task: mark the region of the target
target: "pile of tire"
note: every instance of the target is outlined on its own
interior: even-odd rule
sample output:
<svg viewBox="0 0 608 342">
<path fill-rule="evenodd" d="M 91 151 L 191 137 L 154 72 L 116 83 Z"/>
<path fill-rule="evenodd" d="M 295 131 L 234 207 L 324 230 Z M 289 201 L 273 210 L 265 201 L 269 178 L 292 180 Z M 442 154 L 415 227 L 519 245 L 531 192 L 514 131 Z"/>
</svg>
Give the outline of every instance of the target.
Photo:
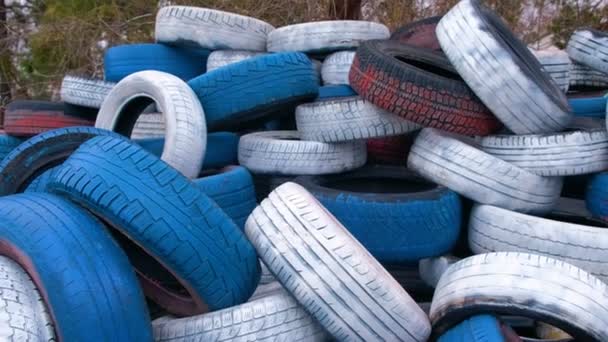
<svg viewBox="0 0 608 342">
<path fill-rule="evenodd" d="M 318 21 L 275 28 L 262 20 L 206 8 L 167 5 L 157 11 L 154 43 L 113 46 L 105 51 L 103 80 L 66 74 L 61 89 L 61 102 L 13 101 L 4 112 L 0 149 L 0 315 L 5 323 L 0 330 L 9 340 L 62 341 L 285 341 L 468 341 L 481 342 L 551 340 L 608 341 L 608 135 L 606 127 L 608 80 L 608 34 L 585 28 L 574 32 L 566 51 L 535 51 L 525 46 L 494 13 L 475 0 L 461 0 L 446 15 L 413 22 L 391 33 L 384 24 L 362 21 Z"/>
</svg>

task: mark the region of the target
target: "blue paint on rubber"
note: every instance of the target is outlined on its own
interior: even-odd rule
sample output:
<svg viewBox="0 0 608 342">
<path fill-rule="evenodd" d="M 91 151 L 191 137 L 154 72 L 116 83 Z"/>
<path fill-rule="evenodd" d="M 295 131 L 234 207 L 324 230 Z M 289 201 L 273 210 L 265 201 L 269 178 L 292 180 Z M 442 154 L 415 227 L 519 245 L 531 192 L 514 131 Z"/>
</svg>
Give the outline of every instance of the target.
<svg viewBox="0 0 608 342">
<path fill-rule="evenodd" d="M 575 116 L 596 117 L 600 117 L 604 118 L 606 114 L 607 103 L 608 97 L 604 96 L 599 97 L 581 98 L 571 98 L 568 100 L 573 113 Z"/>
<path fill-rule="evenodd" d="M 14 150 L 22 141 L 21 139 L 12 136 L 6 135 L 0 135 L 0 161 L 4 158 Z"/>
<path fill-rule="evenodd" d="M 151 324 L 145 301 L 132 267 L 127 257 L 107 232 L 103 225 L 84 210 L 66 200 L 50 194 L 32 193 L 7 196 L 0 198 L 0 252 L 16 260 L 31 276 L 42 293 L 48 308 L 51 312 L 57 333 L 60 341 L 152 341 Z"/>
<path fill-rule="evenodd" d="M 58 166 L 49 169 L 45 171 L 32 180 L 23 193 L 36 192 L 46 192 L 46 186 L 50 181 L 53 173 L 58 167 Z"/>
<path fill-rule="evenodd" d="M 152 256 L 170 270 L 195 302 L 188 311 L 201 313 L 207 304 L 209 310 L 218 310 L 243 303 L 250 297 L 258 283 L 260 275 L 256 252 L 243 233 L 221 209 L 193 183 L 167 164 L 138 145 L 125 139 L 112 137 L 97 137 L 86 142 L 68 158 L 54 174 L 47 188 L 51 192 L 65 196 L 89 209 L 146 250 L 148 257 Z"/>
<path fill-rule="evenodd" d="M 104 63 L 105 81 L 118 82 L 125 77 L 135 72 L 147 70 L 155 70 L 165 72 L 176 76 L 186 81 L 191 79 L 204 73 L 206 69 L 206 61 L 209 51 L 202 49 L 179 48 L 161 44 L 130 44 L 126 45 L 120 45 L 109 48 L 105 53 L 104 58 Z"/>
<path fill-rule="evenodd" d="M 506 341 L 501 331 L 499 322 L 495 317 L 488 315 L 478 315 L 470 318 L 453 327 L 438 338 L 437 342 L 504 342 Z"/>
<path fill-rule="evenodd" d="M 588 210 L 593 216 L 602 220 L 608 223 L 608 172 L 603 172 L 592 176 L 588 183 L 585 195 L 586 205 Z"/>
<path fill-rule="evenodd" d="M 328 86 L 323 86 L 319 88 L 319 92 L 318 96 L 314 101 L 319 101 L 334 98 L 347 97 L 356 96 L 357 94 L 350 86 L 346 85 L 330 85 Z"/>
</svg>

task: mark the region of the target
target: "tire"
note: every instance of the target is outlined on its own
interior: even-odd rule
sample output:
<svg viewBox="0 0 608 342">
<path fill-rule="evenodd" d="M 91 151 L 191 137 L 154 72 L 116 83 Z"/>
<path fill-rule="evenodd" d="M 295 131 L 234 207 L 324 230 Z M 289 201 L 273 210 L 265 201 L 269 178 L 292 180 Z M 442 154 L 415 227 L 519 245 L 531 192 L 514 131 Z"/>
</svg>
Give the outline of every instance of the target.
<svg viewBox="0 0 608 342">
<path fill-rule="evenodd" d="M 564 50 L 531 50 L 531 51 L 538 60 L 544 70 L 556 83 L 563 92 L 567 92 L 570 84 L 570 71 L 572 68 L 572 64 L 568 55 Z"/>
<path fill-rule="evenodd" d="M 522 212 L 538 213 L 549 212 L 558 200 L 562 185 L 562 178 L 556 177 L 544 177 L 536 175 L 484 152 L 471 145 L 474 141 L 466 141 L 464 137 L 459 137 L 434 129 L 427 128 L 420 132 L 410 152 L 407 165 L 412 170 L 433 182 L 443 185 L 478 203 L 498 206 L 507 209 Z"/>
<path fill-rule="evenodd" d="M 157 42 L 178 45 L 196 46 L 212 50 L 224 49 L 231 50 L 265 51 L 267 37 L 270 32 L 274 30 L 273 26 L 263 21 L 254 18 L 212 9 L 186 6 L 167 6 L 159 9 L 156 17 L 155 36 Z"/>
<path fill-rule="evenodd" d="M 274 282 L 278 283 L 275 277 L 274 276 L 265 264 L 261 261 L 260 260 L 261 270 L 261 274 L 260 281 L 258 287 L 258 288 L 263 285 L 267 285 L 272 283 Z M 255 292 L 253 296 L 252 294 L 252 298 L 256 295 Z M 257 288 L 256 291 L 257 293 Z"/>
<path fill-rule="evenodd" d="M 604 73 L 590 68 L 582 64 L 572 61 L 572 68 L 570 74 L 570 88 L 587 87 L 593 87 L 603 89 L 608 88 L 608 73 Z"/>
<path fill-rule="evenodd" d="M 18 138 L 7 135 L 0 134 L 0 161 L 6 157 L 9 154 L 18 146 L 22 143 L 22 140 Z"/>
<path fill-rule="evenodd" d="M 0 334 L 11 341 L 56 341 L 52 320 L 40 294 L 32 280 L 21 266 L 10 259 L 0 255 L 0 279 L 2 279 L 0 286 L 0 317 L 2 317 L 2 324 L 0 330 Z"/>
<path fill-rule="evenodd" d="M 440 16 L 434 16 L 413 22 L 399 28 L 392 34 L 390 39 L 398 41 L 403 44 L 407 44 L 413 46 L 421 48 L 433 50 L 434 52 L 443 53 L 440 46 L 435 33 L 436 27 L 442 17 Z"/>
<path fill-rule="evenodd" d="M 256 206 L 256 200 L 252 177 L 245 167 L 237 166 L 229 166 L 220 170 L 216 173 L 194 180 L 193 183 L 197 186 L 219 206 L 234 222 L 242 231 L 246 220 Z"/>
<path fill-rule="evenodd" d="M 282 53 L 256 57 L 248 60 L 221 68 L 196 78 L 188 82 L 198 97 L 205 111 L 205 119 L 210 130 L 237 130 L 257 122 L 267 120 L 275 116 L 282 115 L 292 112 L 298 104 L 314 99 L 318 94 L 318 77 L 308 57 L 300 53 Z M 247 89 L 245 95 L 242 89 Z"/>
<path fill-rule="evenodd" d="M 87 208 L 113 227 L 114 236 L 122 245 L 142 280 L 143 292 L 169 312 L 178 315 L 193 315 L 241 304 L 252 294 L 259 279 L 259 267 L 255 251 L 242 232 L 219 207 L 196 186 L 178 172 L 137 145 L 120 138 L 110 137 L 97 137 L 86 142 L 62 164 L 47 187 L 49 191 L 66 197 Z"/>
<path fill-rule="evenodd" d="M 365 167 L 351 173 L 330 176 L 300 177 L 295 180 L 310 192 L 377 260 L 383 263 L 397 263 L 416 262 L 424 258 L 441 255 L 450 251 L 457 241 L 460 229 L 461 215 L 461 206 L 459 196 L 451 190 L 426 181 L 401 167 L 378 167 Z"/>
<path fill-rule="evenodd" d="M 104 55 L 104 63 L 105 81 L 118 82 L 130 75 L 141 71 L 152 70 L 171 74 L 185 81 L 191 79 L 204 73 L 206 68 L 206 59 L 209 52 L 200 50 L 182 49 L 161 44 L 130 44 L 126 45 L 120 45 L 109 48 Z"/>
<path fill-rule="evenodd" d="M 380 164 L 406 166 L 406 165 L 409 152 L 416 136 L 416 131 L 411 134 L 371 139 L 367 140 L 367 145 L 368 163 L 373 164 Z"/>
<path fill-rule="evenodd" d="M 70 104 L 92 108 L 100 108 L 105 98 L 113 87 L 114 87 L 115 83 L 101 80 L 84 78 L 75 76 L 66 75 L 63 79 L 60 92 L 61 100 Z"/>
<path fill-rule="evenodd" d="M 163 143 L 164 145 L 165 129 L 165 124 L 164 117 L 162 113 L 141 113 L 137 118 L 130 134 L 130 138 L 134 140 L 151 139 L 163 139 Z"/>
<path fill-rule="evenodd" d="M 357 94 L 350 86 L 346 85 L 331 85 L 319 87 L 318 97 L 314 101 L 320 101 L 337 98 L 357 96 Z"/>
<path fill-rule="evenodd" d="M 54 172 L 60 167 L 58 166 L 48 169 L 40 174 L 31 181 L 27 186 L 23 192 L 25 193 L 38 192 L 46 192 L 46 187 L 52 178 Z"/>
<path fill-rule="evenodd" d="M 118 137 L 118 135 L 109 131 L 88 127 L 69 127 L 46 132 L 27 140 L 18 146 L 0 162 L 0 196 L 4 196 L 16 193 L 23 192 L 37 178 L 48 170 L 60 164 L 66 159 L 83 143 L 92 138 L 99 136 L 113 136 Z"/>
<path fill-rule="evenodd" d="M 291 176 L 270 175 L 264 174 L 256 174 L 252 174 L 256 195 L 257 202 L 260 203 L 276 188 L 282 184 L 288 182 L 293 181 L 295 177 Z"/>
<path fill-rule="evenodd" d="M 501 331 L 501 324 L 495 317 L 488 315 L 478 315 L 465 320 L 444 333 L 438 338 L 437 342 L 459 342 L 463 341 L 472 342 L 504 342 L 505 339 Z"/>
<path fill-rule="evenodd" d="M 455 257 L 451 255 L 446 255 L 444 256 L 434 257 L 423 259 L 419 261 L 419 270 L 420 276 L 425 283 L 429 286 L 436 288 L 440 278 L 445 272 L 448 268 L 460 260 L 460 258 Z"/>
<path fill-rule="evenodd" d="M 102 225 L 85 211 L 63 199 L 49 194 L 31 193 L 3 197 L 0 201 L 0 212 L 3 218 L 0 228 L 0 254 L 13 259 L 25 270 L 34 282 L 50 312 L 58 340 L 67 341 L 150 341 L 152 337 L 151 326 L 144 298 L 132 268 L 127 258 Z"/>
<path fill-rule="evenodd" d="M 605 118 L 585 117 L 575 117 L 572 121 L 568 129 L 569 130 L 580 130 L 584 131 L 603 130 L 605 129 Z"/>
<path fill-rule="evenodd" d="M 251 172 L 278 175 L 314 175 L 339 173 L 355 169 L 365 164 L 366 158 L 365 142 L 355 142 L 332 144 L 300 140 L 298 131 L 269 131 L 248 134 L 241 137 L 239 143 L 238 158 L 239 164 L 248 168 Z"/>
<path fill-rule="evenodd" d="M 401 286 L 420 306 L 420 302 L 428 302 L 428 306 L 430 307 L 430 302 L 432 298 L 434 289 L 425 284 L 422 280 L 418 271 L 418 267 L 414 264 L 381 264 L 389 273 Z M 425 309 L 421 306 L 423 310 Z"/>
<path fill-rule="evenodd" d="M 600 130 L 588 131 L 575 131 L 542 135 L 501 135 L 485 137 L 477 140 L 482 150 L 511 164 L 541 176 L 570 176 L 594 173 L 608 169 L 608 134 L 605 128 Z"/>
<path fill-rule="evenodd" d="M 153 322 L 155 341 L 232 341 L 236 342 L 255 341 L 285 341 L 293 339 L 304 342 L 327 341 L 327 335 L 323 329 L 291 296 L 284 292 L 279 292 L 238 306 L 202 315 L 178 319 L 167 319 Z"/>
<path fill-rule="evenodd" d="M 385 111 L 358 97 L 349 97 L 338 99 L 320 101 L 299 105 L 296 109 L 296 123 L 300 137 L 304 140 L 334 143 L 397 135 L 407 133 L 421 128 L 422 127 L 403 119 L 394 114 Z"/>
<path fill-rule="evenodd" d="M 431 331 L 426 315 L 400 286 L 346 229 L 302 187 L 294 183 L 285 183 L 277 188 L 254 211 L 247 221 L 245 231 L 263 260 L 287 291 L 337 340 L 364 341 L 379 339 L 385 340 L 426 341 Z"/>
<path fill-rule="evenodd" d="M 608 35 L 607 33 L 589 28 L 582 28 L 574 31 L 567 45 L 567 51 L 571 59 L 586 66 L 603 73 L 608 74 Z"/>
<path fill-rule="evenodd" d="M 608 233 L 603 233 L 607 230 L 603 227 L 571 223 L 566 221 L 562 222 L 567 217 L 557 216 L 560 221 L 516 213 L 508 210 L 486 205 L 476 205 L 471 214 L 468 238 L 470 248 L 477 254 L 493 252 L 518 252 L 542 255 L 560 260 L 581 268 L 604 281 L 608 281 L 608 265 L 606 257 L 608 253 Z M 584 222 L 583 216 L 573 218 Z"/>
<path fill-rule="evenodd" d="M 586 206 L 593 216 L 599 218 L 604 222 L 608 222 L 608 172 L 603 172 L 597 174 L 591 178 L 588 182 L 585 195 Z"/>
<path fill-rule="evenodd" d="M 197 177 L 201 168 L 206 146 L 206 136 L 205 113 L 194 92 L 180 79 L 166 73 L 155 71 L 144 71 L 130 75 L 117 84 L 108 95 L 101 108 L 95 124 L 96 127 L 115 131 L 125 136 L 129 136 L 140 113 L 149 105 L 154 102 L 159 112 L 162 112 L 165 122 L 165 142 L 162 156 L 163 160 L 189 178 Z"/>
<path fill-rule="evenodd" d="M 553 80 L 543 71 L 539 62 L 528 49 L 509 29 L 500 17 L 484 7 L 476 0 L 466 0 L 458 3 L 439 22 L 436 33 L 442 49 L 460 75 L 481 100 L 502 122 L 508 129 L 517 134 L 526 134 L 562 131 L 571 119 L 570 111 L 564 94 Z"/>
<path fill-rule="evenodd" d="M 593 94 L 598 96 L 587 96 L 583 95 L 579 97 L 573 97 L 569 98 L 569 103 L 572 109 L 575 116 L 592 117 L 596 117 L 600 118 L 605 119 L 608 96 L 607 98 L 608 93 L 602 91 L 601 94 Z"/>
<path fill-rule="evenodd" d="M 323 84 L 328 85 L 349 84 L 348 75 L 355 55 L 355 51 L 340 51 L 331 54 L 323 61 L 321 73 Z"/>
<path fill-rule="evenodd" d="M 608 339 L 606 327 L 608 323 L 608 290 L 603 282 L 586 272 L 569 264 L 542 256 L 520 253 L 491 253 L 471 257 L 454 264 L 442 277 L 437 287 L 431 307 L 430 315 L 434 334 L 440 335 L 452 326 L 471 316 L 481 313 L 488 313 L 524 316 L 553 325 L 567 332 L 577 341 L 604 341 Z"/>
<path fill-rule="evenodd" d="M 321 21 L 297 24 L 281 27 L 269 33 L 267 43 L 267 50 L 272 52 L 291 51 L 298 51 L 313 54 L 321 54 L 340 50 L 353 49 L 359 46 L 360 42 L 375 39 L 388 39 L 390 35 L 389 30 L 385 25 L 378 23 L 365 21 L 343 20 L 336 21 Z"/>
<path fill-rule="evenodd" d="M 218 50 L 210 53 L 209 57 L 207 61 L 207 72 L 213 71 L 213 70 L 248 59 L 259 56 L 264 55 L 264 52 L 257 52 L 242 50 Z"/>
<path fill-rule="evenodd" d="M 401 44 L 397 41 L 366 41 L 358 49 L 349 74 L 350 85 L 363 98 L 378 106 L 403 118 L 426 127 L 432 127 L 465 135 L 487 135 L 499 129 L 501 124 L 471 91 L 452 67 L 446 58 L 432 51 Z"/>
<path fill-rule="evenodd" d="M 68 115 L 64 113 L 64 108 L 63 103 L 57 103 L 41 101 L 22 100 L 24 101 L 13 101 L 6 106 L 4 117 L 4 130 L 6 134 L 25 137 L 33 136 L 53 129 L 75 126 L 93 126 L 95 120 L 79 116 Z"/>
</svg>

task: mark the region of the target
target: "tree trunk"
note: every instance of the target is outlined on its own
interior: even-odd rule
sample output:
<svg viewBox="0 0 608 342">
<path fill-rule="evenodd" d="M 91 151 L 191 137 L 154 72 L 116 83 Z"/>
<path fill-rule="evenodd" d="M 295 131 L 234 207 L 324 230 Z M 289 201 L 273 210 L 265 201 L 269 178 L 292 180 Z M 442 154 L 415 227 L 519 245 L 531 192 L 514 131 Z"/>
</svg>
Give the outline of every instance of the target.
<svg viewBox="0 0 608 342">
<path fill-rule="evenodd" d="M 330 3 L 329 16 L 331 19 L 338 20 L 356 20 L 360 19 L 361 15 L 361 0 L 335 0 Z"/>
<path fill-rule="evenodd" d="M 7 23 L 7 8 L 4 0 L 0 0 L 0 72 L 1 70 L 0 79 L 0 108 L 3 110 L 4 105 L 10 101 L 11 97 L 11 90 L 9 80 L 9 70 L 11 61 L 10 58 L 10 50 Z"/>
</svg>

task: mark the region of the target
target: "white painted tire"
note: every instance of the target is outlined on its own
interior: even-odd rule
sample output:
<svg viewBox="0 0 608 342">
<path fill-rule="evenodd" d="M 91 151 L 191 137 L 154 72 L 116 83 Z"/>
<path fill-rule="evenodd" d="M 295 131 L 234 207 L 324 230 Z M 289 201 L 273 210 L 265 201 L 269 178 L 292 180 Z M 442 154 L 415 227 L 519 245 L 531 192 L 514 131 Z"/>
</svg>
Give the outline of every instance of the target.
<svg viewBox="0 0 608 342">
<path fill-rule="evenodd" d="M 419 261 L 419 273 L 422 280 L 429 286 L 435 288 L 441 277 L 449 267 L 459 261 L 461 259 L 450 255 L 445 255 L 447 256 L 442 256 L 423 259 Z"/>
<path fill-rule="evenodd" d="M 131 133 L 130 138 L 134 140 L 137 139 L 146 139 L 163 138 L 165 135 L 165 125 L 164 118 L 162 113 L 142 113 L 137 119 Z"/>
<path fill-rule="evenodd" d="M 564 50 L 536 50 L 530 49 L 542 66 L 544 71 L 549 74 L 563 92 L 567 92 L 570 84 L 570 73 L 572 68 L 572 64 L 568 55 Z"/>
<path fill-rule="evenodd" d="M 100 108 L 105 98 L 116 84 L 114 83 L 101 80 L 84 78 L 75 76 L 66 75 L 63 79 L 60 91 L 61 100 L 66 103 L 93 108 Z"/>
<path fill-rule="evenodd" d="M 603 73 L 599 71 L 594 70 L 586 66 L 576 62 L 572 62 L 572 68 L 570 74 L 570 87 L 585 86 L 603 88 L 608 88 L 608 74 Z"/>
<path fill-rule="evenodd" d="M 363 41 L 375 39 L 387 39 L 391 36 L 389 30 L 385 25 L 373 22 L 350 20 L 339 20 L 337 21 L 323 21 L 304 23 L 286 26 L 278 28 L 268 34 L 267 50 L 272 52 L 291 51 L 297 51 L 310 53 L 325 52 L 356 48 Z"/>
<path fill-rule="evenodd" d="M 247 168 L 254 173 L 262 173 L 278 175 L 317 175 L 339 173 L 352 170 L 364 165 L 366 161 L 366 147 L 365 142 L 359 141 L 335 144 L 301 140 L 298 131 L 267 131 L 248 134 L 241 137 L 239 142 L 238 153 L 239 164 Z"/>
<path fill-rule="evenodd" d="M 273 272 L 277 279 L 337 341 L 426 341 L 430 333 L 428 318 L 415 302 L 378 262 L 314 197 L 298 184 L 288 182 L 276 188 L 254 211 L 246 222 L 245 232 L 257 251 L 260 257 Z"/>
<path fill-rule="evenodd" d="M 541 213 L 550 211 L 554 206 L 559 198 L 563 180 L 559 177 L 545 177 L 534 174 L 482 151 L 476 147 L 474 140 L 468 141 L 464 137 L 444 132 L 431 128 L 424 128 L 416 139 L 410 151 L 407 163 L 408 167 L 428 179 L 449 188 L 478 203 L 494 205 L 515 211 Z"/>
<path fill-rule="evenodd" d="M 223 49 L 234 50 L 265 51 L 268 33 L 274 30 L 273 26 L 263 21 L 254 18 L 212 9 L 187 6 L 167 6 L 159 9 L 156 18 L 155 33 L 156 41 L 161 43 L 194 45 L 213 50 Z"/>
<path fill-rule="evenodd" d="M 581 269 L 558 260 L 537 255 L 521 253 L 492 253 L 478 255 L 464 259 L 450 267 L 441 278 L 436 288 L 431 306 L 430 317 L 433 327 L 433 333 L 439 335 L 451 326 L 475 314 L 488 313 L 523 316 L 546 322 L 563 330 L 579 341 L 608 341 L 608 289 L 605 283 Z"/>
<path fill-rule="evenodd" d="M 209 72 L 224 66 L 239 62 L 247 59 L 259 56 L 266 54 L 262 52 L 247 51 L 243 50 L 218 50 L 210 53 L 207 60 L 207 64 L 206 71 Z"/>
<path fill-rule="evenodd" d="M 341 51 L 330 54 L 323 62 L 321 72 L 322 80 L 324 84 L 329 85 L 349 84 L 349 76 L 350 68 L 353 62 L 355 55 L 355 51 Z"/>
<path fill-rule="evenodd" d="M 577 62 L 587 66 L 594 70 L 596 70 L 606 74 L 608 73 L 608 34 L 594 29 L 583 28 L 575 31 L 570 38 L 567 46 L 567 50 L 570 58 Z"/>
<path fill-rule="evenodd" d="M 206 146 L 206 125 L 203 109 L 197 97 L 190 87 L 183 81 L 175 76 L 166 73 L 155 71 L 143 71 L 129 75 L 118 83 L 108 95 L 103 103 L 96 120 L 95 127 L 116 131 L 127 136 L 131 133 L 135 121 L 133 116 L 138 115 L 153 101 L 158 109 L 162 113 L 165 121 L 165 144 L 160 158 L 189 178 L 197 178 L 201 168 Z"/>
</svg>

